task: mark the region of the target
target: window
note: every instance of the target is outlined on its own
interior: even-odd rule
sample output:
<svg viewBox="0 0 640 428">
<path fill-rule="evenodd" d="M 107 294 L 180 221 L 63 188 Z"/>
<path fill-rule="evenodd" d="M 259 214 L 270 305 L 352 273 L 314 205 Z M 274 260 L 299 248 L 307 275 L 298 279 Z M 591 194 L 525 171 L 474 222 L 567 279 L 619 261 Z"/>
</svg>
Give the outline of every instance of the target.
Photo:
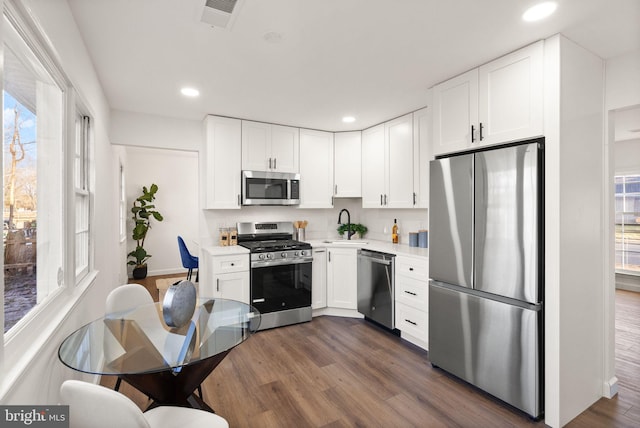
<svg viewBox="0 0 640 428">
<path fill-rule="evenodd" d="M 44 60 L 41 52 L 22 34 L 5 14 L 3 28 L 4 58 L 3 89 L 3 134 L 4 270 L 4 300 L 5 333 L 46 297 L 62 284 L 63 250 L 64 225 L 63 218 L 63 172 L 64 86 Z"/>
<path fill-rule="evenodd" d="M 88 165 L 88 158 L 90 131 L 90 121 L 89 117 L 79 114 L 76 116 L 75 137 L 74 164 L 75 219 L 75 269 L 76 283 L 88 273 L 89 267 L 90 239 L 90 199 Z"/>
<path fill-rule="evenodd" d="M 616 235 L 615 239 L 616 257 L 616 271 L 622 273 L 640 275 L 640 175 L 615 176 L 615 211 Z"/>
<path fill-rule="evenodd" d="M 91 208 L 92 204 L 90 152 L 92 131 L 90 116 L 80 113 L 85 109 L 76 105 L 76 114 L 68 106 L 74 106 L 73 90 L 61 69 L 52 58 L 42 38 L 33 31 L 34 25 L 10 2 L 5 2 L 2 33 L 4 47 L 3 100 L 3 128 L 4 274 L 4 333 L 38 312 L 39 304 L 52 296 L 62 285 L 79 283 L 91 270 Z"/>
</svg>

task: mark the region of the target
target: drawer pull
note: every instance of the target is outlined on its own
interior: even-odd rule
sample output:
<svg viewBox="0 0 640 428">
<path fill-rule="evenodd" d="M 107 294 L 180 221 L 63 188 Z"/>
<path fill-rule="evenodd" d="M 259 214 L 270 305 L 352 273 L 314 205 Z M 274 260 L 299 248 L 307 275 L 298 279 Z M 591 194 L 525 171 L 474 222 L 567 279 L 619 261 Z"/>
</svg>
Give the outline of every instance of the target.
<svg viewBox="0 0 640 428">
<path fill-rule="evenodd" d="M 411 266 L 409 269 L 409 271 L 413 271 L 414 270 Z"/>
<path fill-rule="evenodd" d="M 405 290 L 405 293 L 413 296 L 417 296 L 417 293 L 412 292 L 408 291 Z"/>
<path fill-rule="evenodd" d="M 405 321 L 415 326 L 417 326 L 417 323 L 414 322 L 408 319 L 405 319 Z"/>
<path fill-rule="evenodd" d="M 235 262 L 234 264 L 232 261 L 231 266 L 235 266 Z"/>
</svg>

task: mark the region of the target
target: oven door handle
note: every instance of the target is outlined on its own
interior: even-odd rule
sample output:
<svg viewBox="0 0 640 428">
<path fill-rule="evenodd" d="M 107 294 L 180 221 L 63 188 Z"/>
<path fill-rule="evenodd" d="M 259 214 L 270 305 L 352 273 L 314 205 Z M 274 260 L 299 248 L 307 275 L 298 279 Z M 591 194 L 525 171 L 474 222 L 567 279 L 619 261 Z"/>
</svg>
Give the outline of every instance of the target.
<svg viewBox="0 0 640 428">
<path fill-rule="evenodd" d="M 275 266 L 284 265 L 292 265 L 299 264 L 312 263 L 313 259 L 312 256 L 308 258 L 300 259 L 282 259 L 267 261 L 263 260 L 251 262 L 251 268 L 258 268 Z"/>
</svg>

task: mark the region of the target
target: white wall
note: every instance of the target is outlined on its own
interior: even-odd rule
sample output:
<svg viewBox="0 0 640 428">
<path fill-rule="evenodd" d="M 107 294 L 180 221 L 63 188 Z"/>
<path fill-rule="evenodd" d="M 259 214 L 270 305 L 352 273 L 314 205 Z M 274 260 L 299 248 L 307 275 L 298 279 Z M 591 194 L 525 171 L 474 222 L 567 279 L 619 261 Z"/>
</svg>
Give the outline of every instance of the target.
<svg viewBox="0 0 640 428">
<path fill-rule="evenodd" d="M 606 60 L 606 98 L 605 102 L 607 111 L 617 109 L 638 105 L 640 105 L 640 50 Z"/>
<path fill-rule="evenodd" d="M 109 109 L 93 67 L 66 1 L 62 0 L 24 0 L 24 4 L 36 18 L 54 48 L 59 60 L 94 120 L 94 150 L 92 158 L 96 176 L 92 183 L 95 196 L 93 200 L 96 226 L 94 238 L 96 242 L 94 258 L 98 274 L 89 286 L 61 290 L 61 294 L 38 314 L 46 316 L 37 318 L 25 329 L 31 331 L 5 343 L 5 359 L 1 377 L 0 400 L 3 404 L 54 404 L 59 402 L 58 391 L 61 381 L 68 378 L 88 378 L 63 366 L 58 360 L 57 349 L 66 335 L 103 312 L 106 295 L 117 282 L 120 267 L 118 262 L 117 195 L 117 161 L 107 133 L 109 122 Z M 21 348 L 21 339 L 26 339 L 29 346 Z"/>
<path fill-rule="evenodd" d="M 615 175 L 634 174 L 640 174 L 640 139 L 631 140 L 619 141 L 615 143 Z"/>
<path fill-rule="evenodd" d="M 604 309 L 602 304 L 603 288 L 603 269 L 602 262 L 604 254 L 602 203 L 604 197 L 603 166 L 603 65 L 602 60 L 564 37 L 556 36 L 545 41 L 545 134 L 546 138 L 545 169 L 545 423 L 551 426 L 563 426 L 601 397 L 606 375 L 604 371 Z"/>
<path fill-rule="evenodd" d="M 150 187 L 153 182 L 159 187 L 154 204 L 165 219 L 161 222 L 153 221 L 145 243 L 145 248 L 153 257 L 148 260 L 149 275 L 183 272 L 176 236 L 181 235 L 193 256 L 198 254 L 197 244 L 199 235 L 198 226 L 198 191 L 199 187 L 198 176 L 198 152 L 134 147 L 126 147 L 126 164 L 125 168 L 127 201 L 129 210 L 135 198 L 141 195 L 143 186 Z M 136 246 L 130 235 L 134 223 L 130 218 L 127 222 L 127 248 L 129 252 Z"/>
<path fill-rule="evenodd" d="M 196 151 L 200 150 L 202 142 L 202 125 L 201 121 L 165 117 L 119 110 L 111 110 L 111 117 L 110 136 L 112 144 L 117 144 L 156 148 L 160 148 Z"/>
</svg>

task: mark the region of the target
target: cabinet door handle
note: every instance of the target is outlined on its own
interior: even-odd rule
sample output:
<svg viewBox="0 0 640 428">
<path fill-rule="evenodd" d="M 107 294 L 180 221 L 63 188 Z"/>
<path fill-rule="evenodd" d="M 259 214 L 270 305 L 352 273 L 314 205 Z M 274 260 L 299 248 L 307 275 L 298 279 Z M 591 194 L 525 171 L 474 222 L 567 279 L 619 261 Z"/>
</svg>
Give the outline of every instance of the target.
<svg viewBox="0 0 640 428">
<path fill-rule="evenodd" d="M 384 205 L 388 205 L 387 200 L 387 196 L 385 193 L 384 198 Z"/>
<path fill-rule="evenodd" d="M 471 141 L 472 143 L 475 142 L 474 133 L 475 133 L 475 129 L 474 125 L 471 125 Z"/>
<path fill-rule="evenodd" d="M 483 139 L 483 125 L 481 122 L 479 125 L 479 140 L 482 141 Z"/>
<path fill-rule="evenodd" d="M 219 278 L 217 278 L 216 281 L 216 290 L 217 292 L 221 291 L 219 289 Z"/>
<path fill-rule="evenodd" d="M 417 296 L 417 294 L 409 291 L 407 291 L 405 289 L 405 293 L 413 296 Z"/>
<path fill-rule="evenodd" d="M 405 321 L 415 326 L 417 326 L 417 323 L 414 322 L 408 319 L 405 319 Z"/>
<path fill-rule="evenodd" d="M 230 265 L 233 267 L 234 265 L 235 267 L 235 263 L 232 262 Z"/>
<path fill-rule="evenodd" d="M 337 195 L 338 191 L 337 193 L 337 187 L 338 189 L 337 185 L 337 183 L 334 187 L 334 195 Z"/>
<path fill-rule="evenodd" d="M 273 161 L 273 168 L 274 170 L 277 169 L 276 162 L 277 162 L 277 158 L 274 158 Z"/>
<path fill-rule="evenodd" d="M 241 204 L 241 196 L 239 193 L 237 196 L 238 204 L 239 207 Z"/>
<path fill-rule="evenodd" d="M 272 169 L 272 158 L 270 158 L 268 159 L 269 163 L 269 169 Z"/>
<path fill-rule="evenodd" d="M 331 252 L 329 251 L 327 251 L 328 257 L 328 262 L 331 262 Z"/>
<path fill-rule="evenodd" d="M 414 270 L 411 266 L 409 269 L 409 271 L 413 271 Z"/>
<path fill-rule="evenodd" d="M 382 207 L 383 203 L 383 196 L 381 193 L 380 198 L 380 204 Z"/>
<path fill-rule="evenodd" d="M 413 192 L 413 205 L 416 205 L 416 194 L 417 193 Z"/>
</svg>

